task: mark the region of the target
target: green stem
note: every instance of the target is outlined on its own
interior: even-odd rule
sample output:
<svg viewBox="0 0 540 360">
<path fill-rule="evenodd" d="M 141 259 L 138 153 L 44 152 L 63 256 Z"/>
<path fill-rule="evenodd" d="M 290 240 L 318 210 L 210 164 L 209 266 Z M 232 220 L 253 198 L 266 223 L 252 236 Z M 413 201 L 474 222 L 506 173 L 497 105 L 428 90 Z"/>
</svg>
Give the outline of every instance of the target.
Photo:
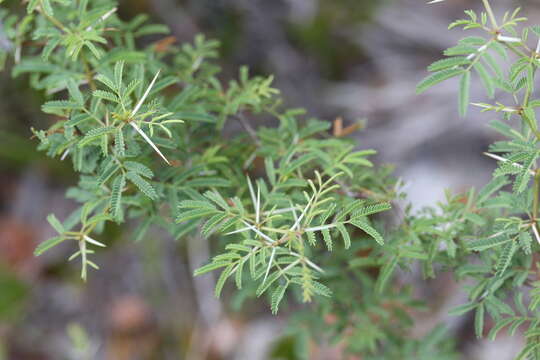
<svg viewBox="0 0 540 360">
<path fill-rule="evenodd" d="M 524 97 L 523 103 L 523 107 L 527 107 L 529 104 L 530 98 L 532 94 L 531 87 L 529 86 L 527 86 L 526 91 Z M 533 84 L 536 74 L 537 69 L 536 66 L 534 66 L 534 64 L 535 53 L 532 53 L 530 63 L 533 64 L 534 68 L 533 67 L 532 79 Z"/>
<path fill-rule="evenodd" d="M 494 28 L 494 30 L 497 30 L 498 28 L 497 22 L 493 11 L 489 2 L 489 0 L 482 0 L 487 13 Z"/>
<path fill-rule="evenodd" d="M 501 43 L 515 54 L 518 56 L 523 57 L 529 57 L 529 55 L 528 55 L 524 52 L 512 44 L 505 42 L 500 42 L 499 40 L 499 43 Z"/>
<path fill-rule="evenodd" d="M 58 20 L 54 17 L 47 14 L 43 11 L 40 11 L 41 14 L 48 20 L 61 30 L 66 33 L 69 33 L 69 29 L 66 27 Z"/>
<path fill-rule="evenodd" d="M 94 91 L 97 89 L 97 88 L 93 80 L 93 76 L 92 71 L 88 62 L 86 58 L 83 53 L 82 57 L 85 74 L 86 78 L 91 90 Z"/>
<path fill-rule="evenodd" d="M 540 201 L 540 169 L 535 170 L 534 182 L 534 186 L 533 205 L 533 210 L 532 214 L 533 226 L 536 226 L 536 221 L 538 213 Z"/>
</svg>

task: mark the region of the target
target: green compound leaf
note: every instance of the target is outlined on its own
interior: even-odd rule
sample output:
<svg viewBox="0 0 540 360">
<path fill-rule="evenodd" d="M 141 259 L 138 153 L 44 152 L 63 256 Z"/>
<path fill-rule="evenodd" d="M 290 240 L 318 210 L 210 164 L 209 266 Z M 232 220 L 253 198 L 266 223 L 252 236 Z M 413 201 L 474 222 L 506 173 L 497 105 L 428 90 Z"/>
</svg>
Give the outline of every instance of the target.
<svg viewBox="0 0 540 360">
<path fill-rule="evenodd" d="M 421 94 L 433 86 L 442 82 L 448 79 L 455 77 L 464 73 L 464 68 L 456 68 L 454 69 L 448 69 L 439 71 L 432 74 L 427 77 L 418 84 L 416 90 L 417 94 Z"/>
<path fill-rule="evenodd" d="M 157 200 L 158 196 L 155 190 L 150 183 L 143 179 L 139 174 L 132 171 L 128 171 L 126 174 L 127 179 L 129 179 L 138 189 L 152 200 Z"/>
<path fill-rule="evenodd" d="M 459 96 L 459 112 L 460 116 L 464 117 L 466 116 L 469 103 L 470 86 L 471 80 L 471 76 L 470 71 L 465 71 L 461 77 L 460 83 Z"/>
</svg>

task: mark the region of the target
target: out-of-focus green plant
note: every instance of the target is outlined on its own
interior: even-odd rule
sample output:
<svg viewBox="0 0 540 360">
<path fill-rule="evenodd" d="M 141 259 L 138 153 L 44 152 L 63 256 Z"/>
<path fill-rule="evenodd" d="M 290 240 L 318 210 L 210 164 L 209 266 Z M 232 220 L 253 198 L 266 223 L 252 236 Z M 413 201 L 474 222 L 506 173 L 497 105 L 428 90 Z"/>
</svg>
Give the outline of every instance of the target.
<svg viewBox="0 0 540 360">
<path fill-rule="evenodd" d="M 0 322 L 13 321 L 22 315 L 22 310 L 24 309 L 24 305 L 28 292 L 27 286 L 13 273 L 3 265 L 0 264 Z"/>
<path fill-rule="evenodd" d="M 194 275 L 221 270 L 215 293 L 219 296 L 227 282 L 236 283 L 238 299 L 265 294 L 274 313 L 290 300 L 314 301 L 291 318 L 291 335 L 299 358 L 310 358 L 309 341 L 339 343 L 345 351 L 370 359 L 456 359 L 453 342 L 439 326 L 426 337 L 414 339 L 407 335 L 424 305 L 415 298 L 411 286 L 398 281 L 397 270 L 406 271 L 420 263 L 425 277 L 433 277 L 441 270 L 453 270 L 458 278 L 474 278 L 476 286 L 466 286 L 471 302 L 452 311 L 457 315 L 474 309 L 477 336 L 483 335 L 486 314 L 497 322 L 490 336 L 509 325 L 513 333 L 520 325 L 528 326 L 526 346 L 519 358 L 537 356 L 540 293 L 532 254 L 536 251 L 539 176 L 536 168 L 538 132 L 534 112 L 533 88 L 539 49 L 531 50 L 526 44 L 529 34 L 540 34 L 535 26 L 518 35 L 514 27 L 523 19 L 508 13 L 499 25 L 486 0 L 486 13 L 467 12 L 469 19 L 453 24 L 487 30 L 489 38 L 467 38 L 446 53 L 452 57 L 431 65 L 432 75 L 418 86 L 419 92 L 450 77 L 461 76 L 460 113 L 466 113 L 472 68 L 478 72 L 491 95 L 497 87 L 510 93 L 517 106 L 480 104 L 484 109 L 503 112 L 507 120 L 518 116 L 520 126 L 514 128 L 500 121 L 493 126 L 511 139 L 494 145 L 493 152 L 502 152 L 501 165 L 491 183 L 479 192 L 472 190 L 462 195 L 448 194 L 445 204 L 414 214 L 407 207 L 397 228 L 372 215 L 391 209 L 390 204 L 402 198 L 399 185 L 388 168 L 374 169 L 367 158 L 373 151 L 355 149 L 355 143 L 343 136 L 353 129 L 336 126 L 331 134 L 329 122 L 303 118 L 304 110 L 284 108 L 278 90 L 271 87 L 272 77 L 249 77 L 247 68 L 240 68 L 238 79 L 226 84 L 218 80 L 217 43 L 198 35 L 192 44 L 173 46 L 167 38 L 143 46 L 142 37 L 168 33 L 164 26 L 147 24 L 144 14 L 126 22 L 116 16 L 116 2 L 109 0 L 30 0 L 25 15 L 0 13 L 8 46 L 1 49 L 14 61 L 13 76 L 27 76 L 32 86 L 50 99 L 41 107 L 49 116 L 50 127 L 33 131 L 47 155 L 71 162 L 80 182 L 66 193 L 82 205 L 61 222 L 53 213 L 47 219 L 58 235 L 38 245 L 37 256 L 61 243 L 72 243 L 73 253 L 69 259 L 81 261 L 81 277 L 86 280 L 89 268 L 99 268 L 93 259 L 98 248 L 107 246 L 102 232 L 107 223 L 137 222 L 132 240 L 155 241 L 145 237 L 150 225 L 168 230 L 172 238 L 209 237 L 215 241 L 218 253 Z M 225 128 L 234 120 L 246 130 L 236 135 L 226 135 Z M 513 63 L 505 70 L 491 54 L 491 50 Z M 271 118 L 277 126 L 253 125 L 259 120 Z M 513 192 L 502 191 L 513 176 Z M 509 305 L 508 296 L 515 294 L 515 300 Z"/>
<path fill-rule="evenodd" d="M 70 351 L 71 355 L 70 358 L 75 359 L 87 360 L 94 358 L 95 354 L 95 349 L 93 349 L 92 343 L 85 329 L 76 323 L 69 323 L 66 329 L 67 337 L 68 335 L 71 345 Z"/>
<path fill-rule="evenodd" d="M 300 51 L 317 60 L 325 77 L 329 77 L 333 79 L 341 79 L 346 75 L 344 69 L 348 69 L 350 65 L 356 65 L 363 54 L 363 49 L 348 36 L 345 29 L 358 26 L 369 22 L 375 14 L 377 9 L 390 1 L 336 0 L 318 2 L 312 15 L 305 19 L 290 21 L 287 25 L 287 32 L 291 41 Z"/>
</svg>

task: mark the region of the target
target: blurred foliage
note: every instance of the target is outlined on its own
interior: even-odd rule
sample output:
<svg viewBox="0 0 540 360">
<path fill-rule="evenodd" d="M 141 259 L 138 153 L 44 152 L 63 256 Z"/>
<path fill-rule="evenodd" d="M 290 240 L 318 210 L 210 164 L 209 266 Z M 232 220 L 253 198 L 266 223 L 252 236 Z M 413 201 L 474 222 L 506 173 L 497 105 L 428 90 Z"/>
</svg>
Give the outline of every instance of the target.
<svg viewBox="0 0 540 360">
<path fill-rule="evenodd" d="M 6 321 L 13 322 L 19 319 L 22 314 L 25 306 L 25 300 L 27 300 L 29 293 L 29 287 L 10 270 L 6 266 L 0 265 L 0 322 L 4 322 Z"/>
<path fill-rule="evenodd" d="M 300 51 L 312 56 L 322 65 L 323 76 L 334 80 L 343 79 L 349 66 L 359 63 L 358 59 L 363 57 L 363 51 L 348 35 L 351 27 L 356 28 L 370 21 L 376 10 L 389 1 L 372 1 L 339 0 L 335 1 L 322 1 L 318 3 L 316 12 L 309 18 L 302 21 L 290 21 L 288 25 L 288 32 L 291 40 Z"/>
</svg>

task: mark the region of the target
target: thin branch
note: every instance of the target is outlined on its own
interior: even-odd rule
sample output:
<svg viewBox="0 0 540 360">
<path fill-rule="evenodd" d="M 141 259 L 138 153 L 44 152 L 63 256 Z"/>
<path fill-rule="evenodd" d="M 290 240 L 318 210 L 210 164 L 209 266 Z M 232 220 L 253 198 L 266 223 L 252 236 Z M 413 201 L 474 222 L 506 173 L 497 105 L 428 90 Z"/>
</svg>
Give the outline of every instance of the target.
<svg viewBox="0 0 540 360">
<path fill-rule="evenodd" d="M 260 146 L 262 144 L 261 143 L 256 133 L 256 132 L 251 126 L 245 117 L 242 113 L 239 113 L 235 118 L 238 120 L 244 129 L 256 144 L 256 145 Z"/>
<path fill-rule="evenodd" d="M 494 30 L 498 29 L 498 25 L 493 11 L 489 2 L 489 0 L 482 0 L 483 3 L 487 13 L 494 28 Z"/>
</svg>

